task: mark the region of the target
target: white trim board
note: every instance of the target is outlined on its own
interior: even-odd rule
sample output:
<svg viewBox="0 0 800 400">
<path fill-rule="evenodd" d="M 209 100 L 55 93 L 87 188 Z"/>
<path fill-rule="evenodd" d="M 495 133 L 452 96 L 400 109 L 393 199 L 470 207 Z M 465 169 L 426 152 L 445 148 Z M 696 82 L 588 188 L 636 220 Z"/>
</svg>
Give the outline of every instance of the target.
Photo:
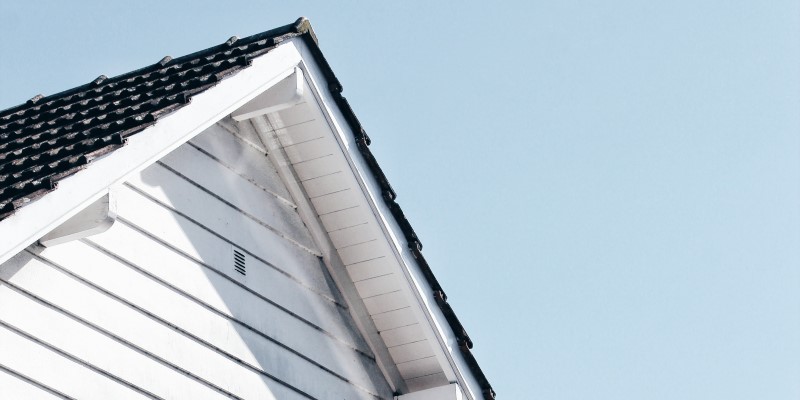
<svg viewBox="0 0 800 400">
<path fill-rule="evenodd" d="M 194 96 L 191 103 L 175 112 L 158 120 L 156 124 L 129 138 L 127 144 L 104 157 L 93 162 L 77 173 L 61 180 L 56 190 L 18 210 L 0 223 L 0 263 L 4 262 L 105 194 L 109 188 L 151 164 L 294 72 L 294 67 L 300 62 L 300 54 L 293 42 L 286 42 L 255 60 L 251 66 L 222 81 L 216 86 Z M 218 99 L 229 99 L 224 103 Z"/>
</svg>

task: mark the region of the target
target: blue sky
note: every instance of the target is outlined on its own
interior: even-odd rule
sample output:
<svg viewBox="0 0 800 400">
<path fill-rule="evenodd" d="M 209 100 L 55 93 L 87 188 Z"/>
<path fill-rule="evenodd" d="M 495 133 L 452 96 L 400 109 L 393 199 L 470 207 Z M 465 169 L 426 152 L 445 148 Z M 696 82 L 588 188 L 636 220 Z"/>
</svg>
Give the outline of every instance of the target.
<svg viewBox="0 0 800 400">
<path fill-rule="evenodd" d="M 800 3 L 796 1 L 550 1 L 530 1 L 498 4 L 455 2 L 274 2 L 148 1 L 130 2 L 3 1 L 0 6 L 0 108 L 8 108 L 41 93 L 47 95 L 91 81 L 100 74 L 115 75 L 153 63 L 167 55 L 177 56 L 288 23 L 302 15 L 309 17 L 347 97 L 373 140 L 372 148 L 399 195 L 398 199 L 425 245 L 424 252 L 475 343 L 474 352 L 501 399 L 800 399 Z"/>
</svg>

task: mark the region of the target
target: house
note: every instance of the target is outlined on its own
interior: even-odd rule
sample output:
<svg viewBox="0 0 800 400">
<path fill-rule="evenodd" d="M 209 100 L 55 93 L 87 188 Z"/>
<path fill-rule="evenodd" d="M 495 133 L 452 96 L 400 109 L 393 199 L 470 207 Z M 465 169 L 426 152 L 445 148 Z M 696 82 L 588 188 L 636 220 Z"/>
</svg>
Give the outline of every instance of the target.
<svg viewBox="0 0 800 400">
<path fill-rule="evenodd" d="M 38 96 L 0 115 L 0 397 L 12 399 L 380 399 L 423 400 L 494 399 L 494 393 L 471 352 L 472 344 L 422 254 L 420 242 L 395 199 L 396 195 L 369 149 L 370 140 L 342 94 L 342 88 L 322 54 L 308 20 L 300 18 L 296 23 L 174 59 L 167 57 L 153 65 L 113 78 L 102 76 L 88 84 L 47 97 Z"/>
</svg>

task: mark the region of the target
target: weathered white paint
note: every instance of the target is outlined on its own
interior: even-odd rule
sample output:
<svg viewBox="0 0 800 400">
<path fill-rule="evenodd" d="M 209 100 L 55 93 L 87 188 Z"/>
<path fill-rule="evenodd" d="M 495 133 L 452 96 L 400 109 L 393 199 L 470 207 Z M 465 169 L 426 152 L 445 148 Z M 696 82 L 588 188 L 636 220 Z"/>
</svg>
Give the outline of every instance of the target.
<svg viewBox="0 0 800 400">
<path fill-rule="evenodd" d="M 106 231 L 112 226 L 116 219 L 116 198 L 112 196 L 112 192 L 110 189 L 107 194 L 94 202 L 54 229 L 38 240 L 40 244 L 47 247 L 98 234 Z"/>
</svg>

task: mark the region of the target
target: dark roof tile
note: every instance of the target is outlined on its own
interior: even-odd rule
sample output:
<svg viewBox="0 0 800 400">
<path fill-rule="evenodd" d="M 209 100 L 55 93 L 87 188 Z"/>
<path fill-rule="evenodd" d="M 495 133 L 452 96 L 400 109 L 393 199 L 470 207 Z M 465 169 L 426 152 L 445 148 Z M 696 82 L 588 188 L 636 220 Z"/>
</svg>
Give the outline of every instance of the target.
<svg viewBox="0 0 800 400">
<path fill-rule="evenodd" d="M 249 66 L 254 58 L 270 50 L 288 34 L 294 32 L 285 27 L 243 39 L 233 37 L 221 45 L 175 59 L 167 56 L 157 63 L 130 73 L 111 78 L 102 75 L 85 85 L 50 96 L 37 95 L 25 103 L 0 112 L 0 220 L 24 204 L 18 201 L 24 197 L 26 204 L 46 192 L 51 185 L 42 185 L 42 181 L 60 179 L 76 171 L 93 158 L 86 156 L 124 145 L 124 138 L 137 133 L 152 125 L 158 119 L 182 107 L 190 101 L 191 97 L 212 87 L 221 80 Z"/>
</svg>

